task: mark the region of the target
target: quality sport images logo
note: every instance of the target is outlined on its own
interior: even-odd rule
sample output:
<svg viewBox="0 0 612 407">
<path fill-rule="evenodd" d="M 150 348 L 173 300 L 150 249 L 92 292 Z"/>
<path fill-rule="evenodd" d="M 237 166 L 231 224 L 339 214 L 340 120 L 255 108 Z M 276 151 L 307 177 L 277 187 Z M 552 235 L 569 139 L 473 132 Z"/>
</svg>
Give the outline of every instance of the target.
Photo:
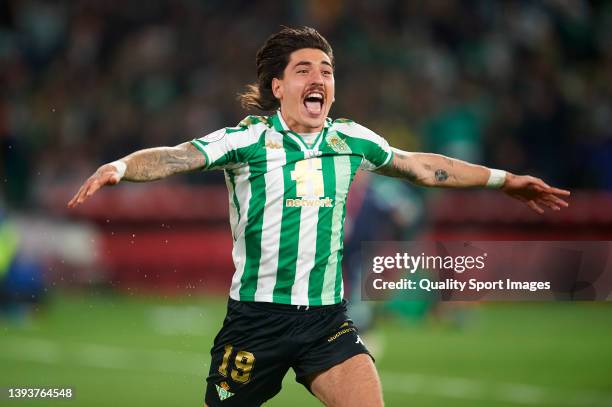
<svg viewBox="0 0 612 407">
<path fill-rule="evenodd" d="M 363 242 L 363 254 L 362 299 L 381 300 L 397 297 L 394 293 L 402 292 L 401 298 L 407 300 L 430 300 L 435 297 L 441 300 L 478 301 L 544 301 L 567 300 L 605 300 L 612 297 L 612 278 L 611 269 L 604 266 L 605 262 L 594 262 L 590 259 L 605 258 L 612 250 L 610 242 L 584 241 L 416 241 L 412 242 Z"/>
</svg>

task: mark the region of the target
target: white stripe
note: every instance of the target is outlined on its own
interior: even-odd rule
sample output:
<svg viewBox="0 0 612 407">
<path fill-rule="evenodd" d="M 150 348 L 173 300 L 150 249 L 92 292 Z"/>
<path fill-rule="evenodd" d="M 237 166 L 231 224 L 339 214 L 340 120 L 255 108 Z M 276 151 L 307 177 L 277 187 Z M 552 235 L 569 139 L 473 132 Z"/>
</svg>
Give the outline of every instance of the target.
<svg viewBox="0 0 612 407">
<path fill-rule="evenodd" d="M 349 136 L 349 137 L 367 140 L 376 144 L 388 154 L 383 164 L 377 166 L 364 158 L 360 166 L 360 169 L 371 171 L 381 167 L 387 164 L 392 156 L 389 144 L 384 138 L 371 130 L 355 122 L 349 123 L 339 123 L 334 125 L 334 130 L 338 131 Z"/>
<path fill-rule="evenodd" d="M 229 217 L 231 230 L 233 239 L 236 239 L 236 231 L 238 219 L 238 211 L 235 205 L 234 200 L 234 187 L 231 182 L 230 177 L 227 171 L 224 171 L 226 186 L 228 190 L 229 208 Z"/>
<path fill-rule="evenodd" d="M 308 296 L 308 286 L 310 274 L 314 266 L 316 250 L 318 215 L 319 207 L 301 207 L 299 237 L 295 278 L 292 288 L 291 301 L 291 305 L 309 305 Z"/>
<path fill-rule="evenodd" d="M 255 301 L 272 302 L 277 275 L 283 207 L 285 190 L 283 168 L 286 162 L 286 152 L 283 148 L 266 148 L 267 171 L 264 176 L 266 187 L 266 199 L 263 216 L 261 242 L 261 253 L 257 284 L 255 295 Z M 283 146 L 282 133 L 268 132 L 266 136 L 266 142 L 274 143 Z"/>
<path fill-rule="evenodd" d="M 243 274 L 246 261 L 245 230 L 248 219 L 248 212 L 251 195 L 251 185 L 249 181 L 250 171 L 249 165 L 234 171 L 236 175 L 234 179 L 236 187 L 235 188 L 236 194 L 240 207 L 240 222 L 232 228 L 234 230 L 236 240 L 233 247 L 232 256 L 236 270 L 233 276 L 230 291 L 230 297 L 235 300 L 240 300 L 239 292 L 240 288 L 240 281 Z"/>
<path fill-rule="evenodd" d="M 258 142 L 260 134 L 267 127 L 263 124 L 251 126 L 245 131 L 234 132 L 227 134 L 225 129 L 218 130 L 206 136 L 196 140 L 196 142 L 206 142 L 206 137 L 212 137 L 213 141 L 203 146 L 211 161 L 210 165 L 226 154 L 232 151 L 249 146 Z M 221 137 L 217 139 L 216 134 Z"/>
<path fill-rule="evenodd" d="M 277 116 L 281 125 L 282 129 L 288 132 L 289 128 L 286 124 L 282 115 L 282 113 L 279 108 L 277 111 Z"/>
<path fill-rule="evenodd" d="M 319 206 L 305 206 L 301 208 L 298 246 L 297 253 L 296 270 L 294 282 L 292 287 L 291 304 L 296 305 L 309 305 L 308 294 L 309 277 L 314 266 L 316 251 Z M 318 162 L 320 167 L 321 160 L 318 158 L 305 160 L 310 167 L 311 171 L 315 171 L 314 164 Z M 312 189 L 304 199 L 319 199 L 323 197 L 317 196 Z M 321 167 L 318 171 L 322 171 Z"/>
</svg>

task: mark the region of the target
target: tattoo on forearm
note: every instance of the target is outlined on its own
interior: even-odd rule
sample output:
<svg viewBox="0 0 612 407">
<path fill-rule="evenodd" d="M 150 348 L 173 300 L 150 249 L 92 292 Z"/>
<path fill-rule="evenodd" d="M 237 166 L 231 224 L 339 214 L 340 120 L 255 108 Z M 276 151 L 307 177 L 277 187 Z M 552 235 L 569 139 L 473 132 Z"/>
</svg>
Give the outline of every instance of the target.
<svg viewBox="0 0 612 407">
<path fill-rule="evenodd" d="M 200 168 L 204 165 L 204 156 L 191 146 L 185 143 L 175 147 L 161 147 L 137 151 L 124 159 L 128 165 L 125 174 L 124 179 L 130 181 L 142 182 L 160 179 L 176 173 L 185 172 Z"/>
<path fill-rule="evenodd" d="M 460 185 L 455 165 L 456 161 L 447 157 L 430 154 L 410 154 L 400 150 L 394 149 L 395 156 L 391 164 L 378 170 L 377 172 L 384 175 L 401 178 L 405 179 L 417 185 L 449 187 Z"/>
<path fill-rule="evenodd" d="M 438 182 L 443 182 L 447 180 L 449 176 L 447 171 L 446 171 L 442 169 L 439 169 L 435 171 L 435 180 Z"/>
</svg>

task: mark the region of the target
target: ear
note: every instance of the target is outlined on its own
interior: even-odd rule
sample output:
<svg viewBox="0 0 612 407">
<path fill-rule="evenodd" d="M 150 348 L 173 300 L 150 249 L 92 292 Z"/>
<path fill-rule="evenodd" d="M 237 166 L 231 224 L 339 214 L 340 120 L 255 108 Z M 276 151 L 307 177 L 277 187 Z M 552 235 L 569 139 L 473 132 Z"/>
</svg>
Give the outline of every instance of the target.
<svg viewBox="0 0 612 407">
<path fill-rule="evenodd" d="M 273 94 L 278 100 L 282 99 L 283 93 L 283 82 L 277 78 L 273 78 L 272 81 L 271 86 Z"/>
</svg>

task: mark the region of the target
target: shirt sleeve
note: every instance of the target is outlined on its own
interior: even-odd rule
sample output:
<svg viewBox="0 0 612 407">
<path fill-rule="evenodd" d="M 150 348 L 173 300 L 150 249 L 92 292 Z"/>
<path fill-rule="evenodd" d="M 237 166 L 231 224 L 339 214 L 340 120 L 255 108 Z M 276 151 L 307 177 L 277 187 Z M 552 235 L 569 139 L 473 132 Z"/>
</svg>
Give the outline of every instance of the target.
<svg viewBox="0 0 612 407">
<path fill-rule="evenodd" d="M 191 142 L 198 150 L 202 152 L 206 159 L 205 170 L 218 169 L 235 168 L 246 163 L 254 144 L 258 141 L 252 137 L 249 128 L 240 129 L 234 128 L 224 128 L 211 133 L 203 137 L 192 140 Z"/>
<path fill-rule="evenodd" d="M 350 135 L 359 140 L 360 148 L 363 159 L 360 165 L 360 169 L 371 171 L 376 170 L 390 162 L 393 156 L 393 152 L 388 142 L 376 133 L 365 127 L 356 123 L 352 124 L 353 130 Z"/>
</svg>

